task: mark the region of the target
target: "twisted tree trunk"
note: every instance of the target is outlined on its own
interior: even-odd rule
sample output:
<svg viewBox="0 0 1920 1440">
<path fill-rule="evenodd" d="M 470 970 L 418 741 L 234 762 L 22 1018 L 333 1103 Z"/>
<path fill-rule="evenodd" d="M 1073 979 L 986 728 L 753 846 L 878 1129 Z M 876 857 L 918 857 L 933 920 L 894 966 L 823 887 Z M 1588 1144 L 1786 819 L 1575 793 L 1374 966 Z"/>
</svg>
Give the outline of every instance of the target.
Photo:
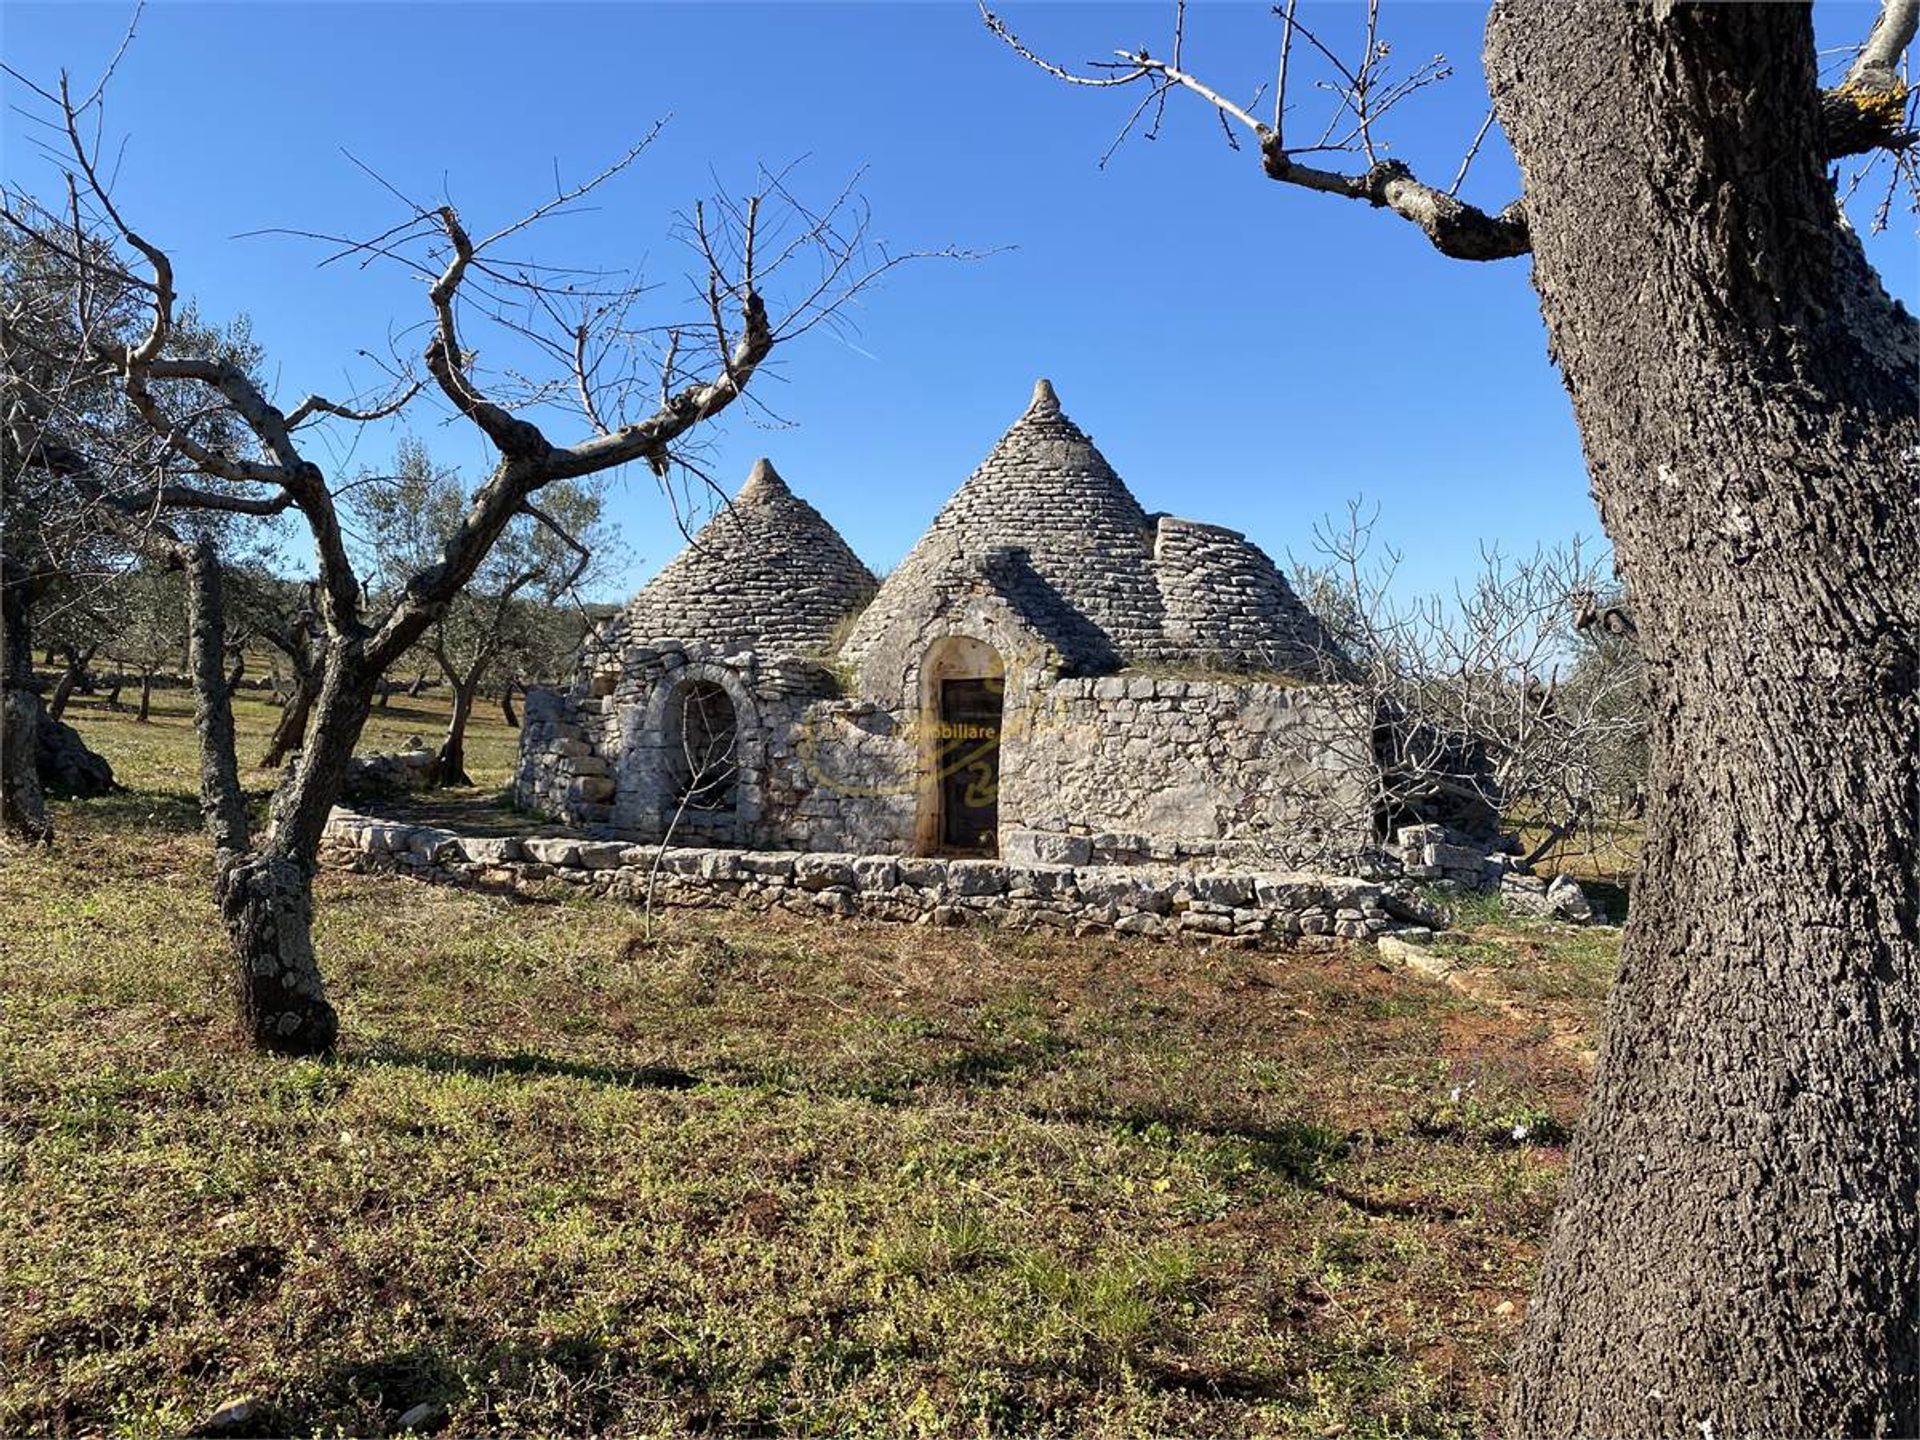
<svg viewBox="0 0 1920 1440">
<path fill-rule="evenodd" d="M 473 783 L 464 766 L 464 741 L 474 702 L 476 686 L 455 678 L 450 682 L 453 702 L 447 728 L 437 755 L 435 770 L 440 787 L 469 786 Z"/>
<path fill-rule="evenodd" d="M 1513 1436 L 1913 1435 L 1920 1432 L 1919 1056 L 1920 918 L 1920 665 L 1916 664 L 1920 522 L 1916 505 L 1915 322 L 1883 292 L 1838 214 L 1828 178 L 1810 23 L 1803 7 L 1566 5 L 1563 0 L 1502 0 L 1491 18 L 1487 61 L 1498 113 L 1520 159 L 1541 309 L 1578 418 L 1597 502 L 1635 600 L 1653 718 L 1646 847 L 1598 1069 L 1539 1286 L 1515 1361 L 1507 1421 Z"/>
<path fill-rule="evenodd" d="M 221 569 L 210 542 L 202 541 L 186 549 L 182 558 L 189 577 L 190 636 L 197 731 L 200 742 L 202 811 L 215 852 L 215 893 L 233 955 L 236 1002 L 242 1027 L 257 1048 L 291 1054 L 325 1054 L 333 1048 L 338 1032 L 338 1018 L 328 999 L 311 944 L 312 888 L 319 829 L 311 826 L 312 844 L 301 854 L 298 848 L 306 833 L 277 815 L 261 849 L 252 848 L 248 811 L 239 779 L 231 697 L 224 671 L 224 623 Z M 306 774 L 311 752 L 330 749 L 318 743 L 304 752 L 300 774 Z M 297 823 L 297 805 L 282 806 Z"/>
<path fill-rule="evenodd" d="M 79 686 L 98 647 L 93 645 L 82 647 L 71 645 L 66 647 L 66 662 L 54 690 L 47 703 L 47 716 L 53 720 L 61 719 L 72 695 Z"/>
<path fill-rule="evenodd" d="M 0 557 L 0 834 L 32 844 L 50 844 L 54 833 L 38 771 L 39 733 L 45 717 L 42 701 L 33 685 L 30 623 L 31 595 L 30 582 Z"/>
<path fill-rule="evenodd" d="M 261 761 L 262 768 L 278 767 L 290 754 L 302 748 L 320 687 L 326 656 L 324 644 L 301 665 L 297 666 L 294 681 L 295 689 L 283 709 Z"/>
</svg>

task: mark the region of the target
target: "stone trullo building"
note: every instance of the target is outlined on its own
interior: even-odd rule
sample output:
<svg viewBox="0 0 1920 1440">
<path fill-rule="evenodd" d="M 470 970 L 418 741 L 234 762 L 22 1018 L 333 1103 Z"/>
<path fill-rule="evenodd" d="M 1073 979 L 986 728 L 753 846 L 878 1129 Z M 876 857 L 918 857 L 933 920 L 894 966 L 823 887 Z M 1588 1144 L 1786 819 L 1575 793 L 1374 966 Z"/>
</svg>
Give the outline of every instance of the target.
<svg viewBox="0 0 1920 1440">
<path fill-rule="evenodd" d="M 1030 404 L 891 576 L 878 582 L 831 525 L 761 460 L 739 494 L 594 639 L 572 692 L 529 701 L 515 795 L 521 806 L 574 825 L 635 840 L 856 853 L 969 853 L 1080 864 L 1236 859 L 1304 863 L 1363 854 L 1375 844 L 1370 717 L 1356 693 L 1323 678 L 1338 667 L 1320 627 L 1266 554 L 1235 531 L 1145 511 L 1042 380 Z"/>
</svg>

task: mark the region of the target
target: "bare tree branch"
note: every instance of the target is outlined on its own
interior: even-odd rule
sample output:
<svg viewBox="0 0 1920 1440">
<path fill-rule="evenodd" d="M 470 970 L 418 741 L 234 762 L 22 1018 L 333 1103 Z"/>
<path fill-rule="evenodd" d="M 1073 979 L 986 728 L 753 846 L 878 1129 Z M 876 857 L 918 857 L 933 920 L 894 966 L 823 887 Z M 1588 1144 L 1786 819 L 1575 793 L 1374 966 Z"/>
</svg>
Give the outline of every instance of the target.
<svg viewBox="0 0 1920 1440">
<path fill-rule="evenodd" d="M 1900 62 L 1920 27 L 1920 0 L 1883 0 L 1875 22 L 1840 85 L 1822 94 L 1822 114 L 1826 123 L 1828 158 L 1836 158 L 1878 150 L 1906 151 L 1920 138 L 1908 124 L 1905 110 L 1910 88 L 1900 73 Z"/>
<path fill-rule="evenodd" d="M 1481 262 L 1527 254 L 1529 245 L 1524 216 L 1518 200 L 1493 215 L 1420 181 L 1406 164 L 1397 160 L 1375 161 L 1360 175 L 1299 164 L 1284 144 L 1281 132 L 1170 60 L 1158 59 L 1146 50 L 1115 52 L 1119 62 L 1103 64 L 1114 73 L 1103 76 L 1079 76 L 1027 49 L 981 0 L 980 13 L 988 28 L 1021 57 L 1058 80 L 1100 89 L 1133 83 L 1178 86 L 1206 100 L 1225 121 L 1251 132 L 1259 144 L 1264 173 L 1272 180 L 1385 208 L 1416 225 L 1442 255 Z M 1283 57 L 1296 33 L 1331 60 L 1344 80 L 1336 89 L 1354 117 L 1356 139 L 1371 160 L 1374 154 L 1371 128 L 1388 109 L 1442 72 L 1422 71 L 1374 98 L 1383 48 L 1375 35 L 1376 10 L 1370 6 L 1367 53 L 1358 67 L 1345 67 L 1294 15 L 1289 6 L 1283 36 Z M 1275 90 L 1284 97 L 1284 67 Z"/>
</svg>

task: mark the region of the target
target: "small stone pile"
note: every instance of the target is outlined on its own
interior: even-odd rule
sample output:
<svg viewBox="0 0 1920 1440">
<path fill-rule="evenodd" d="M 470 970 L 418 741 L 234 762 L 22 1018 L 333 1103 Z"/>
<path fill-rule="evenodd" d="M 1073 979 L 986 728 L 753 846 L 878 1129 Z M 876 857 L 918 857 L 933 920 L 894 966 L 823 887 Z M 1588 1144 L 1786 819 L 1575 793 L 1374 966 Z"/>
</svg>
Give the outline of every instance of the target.
<svg viewBox="0 0 1920 1440">
<path fill-rule="evenodd" d="M 1388 858 L 1399 862 L 1401 874 L 1408 880 L 1433 883 L 1475 893 L 1498 893 L 1507 909 L 1516 915 L 1584 924 L 1603 918 L 1577 882 L 1564 875 L 1548 879 L 1519 870 L 1512 855 L 1502 852 L 1485 853 L 1485 847 L 1464 843 L 1445 827 L 1430 824 L 1401 827 L 1396 833 Z"/>
<path fill-rule="evenodd" d="M 415 739 L 402 751 L 395 753 L 374 753 L 354 757 L 349 761 L 345 787 L 346 793 L 357 797 L 430 788 L 438 779 L 438 756 Z"/>
</svg>

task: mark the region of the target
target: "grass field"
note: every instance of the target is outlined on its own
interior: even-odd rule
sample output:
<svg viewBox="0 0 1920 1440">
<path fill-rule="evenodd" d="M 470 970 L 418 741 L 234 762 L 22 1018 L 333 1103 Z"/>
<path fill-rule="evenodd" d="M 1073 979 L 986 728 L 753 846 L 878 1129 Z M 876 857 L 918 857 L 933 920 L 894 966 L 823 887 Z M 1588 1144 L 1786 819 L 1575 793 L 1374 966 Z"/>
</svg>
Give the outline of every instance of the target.
<svg viewBox="0 0 1920 1440">
<path fill-rule="evenodd" d="M 646 941 L 636 911 L 616 903 L 525 902 L 328 871 L 319 882 L 318 945 L 345 1023 L 342 1053 L 328 1064 L 258 1059 L 226 1029 L 222 947 L 209 901 L 183 695 L 166 691 L 148 727 L 77 704 L 69 716 L 117 765 L 128 794 L 58 807 L 58 849 L 4 857 L 0 883 L 0 1433 L 175 1435 L 228 1400 L 253 1400 L 255 1433 L 386 1434 L 417 1403 L 444 1434 L 1473 1436 L 1484 1432 L 1529 1285 L 1583 1088 L 1581 1059 L 1614 965 L 1612 934 L 1518 925 L 1489 910 L 1451 944 L 1481 987 L 1477 997 L 1387 969 L 1368 948 L 1333 955 L 1241 952 L 725 914 L 674 915 Z M 486 713 L 469 756 L 483 787 L 502 782 L 514 741 Z M 438 731 L 433 702 L 396 700 L 368 747 Z M 270 712 L 245 701 L 243 750 L 256 758 Z"/>
</svg>

